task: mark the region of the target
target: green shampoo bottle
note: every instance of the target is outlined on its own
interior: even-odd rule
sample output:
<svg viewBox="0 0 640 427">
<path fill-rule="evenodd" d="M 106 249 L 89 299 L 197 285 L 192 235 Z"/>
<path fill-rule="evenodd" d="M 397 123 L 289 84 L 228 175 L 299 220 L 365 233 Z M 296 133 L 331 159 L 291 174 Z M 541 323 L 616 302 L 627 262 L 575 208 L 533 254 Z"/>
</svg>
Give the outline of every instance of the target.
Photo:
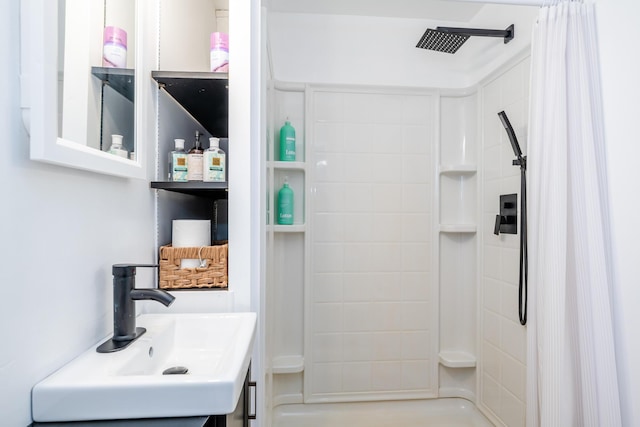
<svg viewBox="0 0 640 427">
<path fill-rule="evenodd" d="M 293 190 L 289 187 L 288 178 L 286 176 L 282 188 L 279 190 L 277 199 L 277 224 L 284 225 L 292 225 L 294 220 L 293 210 L 294 208 L 294 195 Z"/>
<path fill-rule="evenodd" d="M 288 119 L 284 123 L 280 130 L 280 145 L 279 143 L 280 152 L 279 161 L 296 161 L 296 141 L 295 130 Z"/>
</svg>

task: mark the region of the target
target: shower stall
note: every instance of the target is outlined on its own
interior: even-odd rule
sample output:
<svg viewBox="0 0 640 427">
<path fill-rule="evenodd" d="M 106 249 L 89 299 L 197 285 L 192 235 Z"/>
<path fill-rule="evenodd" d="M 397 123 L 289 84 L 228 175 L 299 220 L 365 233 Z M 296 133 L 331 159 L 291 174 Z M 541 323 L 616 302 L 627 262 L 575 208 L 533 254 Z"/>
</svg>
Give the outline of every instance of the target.
<svg viewBox="0 0 640 427">
<path fill-rule="evenodd" d="M 265 381 L 267 413 L 262 425 L 277 427 L 333 425 L 401 425 L 520 426 L 525 424 L 526 330 L 518 319 L 519 234 L 493 234 L 501 194 L 521 194 L 519 168 L 512 166 L 513 152 L 497 112 L 505 111 L 522 150 L 526 154 L 529 70 L 529 39 L 536 9 L 532 7 L 454 3 L 429 10 L 351 10 L 298 10 L 284 2 L 273 1 L 262 15 L 266 30 L 265 180 L 266 184 Z M 509 44 L 501 30 L 499 37 L 467 37 L 454 54 L 415 48 L 427 28 L 511 28 Z M 277 224 L 278 192 L 286 179 L 294 194 L 293 225 Z M 279 157 L 279 131 L 287 119 L 296 130 L 296 161 L 282 161 Z"/>
</svg>

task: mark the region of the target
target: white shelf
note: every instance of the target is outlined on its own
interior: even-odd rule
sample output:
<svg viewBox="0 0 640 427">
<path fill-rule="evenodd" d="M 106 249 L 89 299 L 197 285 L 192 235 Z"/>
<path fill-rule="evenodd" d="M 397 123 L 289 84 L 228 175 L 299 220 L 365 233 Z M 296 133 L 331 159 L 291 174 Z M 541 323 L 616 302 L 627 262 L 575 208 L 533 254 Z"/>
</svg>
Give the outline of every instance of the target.
<svg viewBox="0 0 640 427">
<path fill-rule="evenodd" d="M 275 169 L 284 170 L 296 170 L 305 171 L 305 162 L 293 161 L 273 161 L 268 163 Z"/>
<path fill-rule="evenodd" d="M 476 360 L 475 356 L 467 352 L 463 351 L 451 350 L 441 351 L 439 354 L 439 363 L 445 367 L 454 368 L 472 368 L 476 366 Z"/>
<path fill-rule="evenodd" d="M 275 374 L 287 374 L 303 372 L 304 368 L 304 357 L 300 355 L 288 355 L 286 356 L 279 356 L 274 358 L 272 364 L 272 372 Z"/>
<path fill-rule="evenodd" d="M 461 164 L 457 165 L 440 165 L 440 173 L 443 174 L 455 175 L 456 174 L 474 174 L 477 170 L 477 166 L 474 164 Z"/>
<path fill-rule="evenodd" d="M 477 226 L 474 224 L 440 224 L 439 231 L 443 233 L 477 233 Z"/>
<path fill-rule="evenodd" d="M 306 230 L 306 225 L 304 224 L 294 224 L 292 225 L 275 225 L 269 226 L 274 229 L 273 230 L 274 232 L 279 233 L 304 233 Z"/>
</svg>

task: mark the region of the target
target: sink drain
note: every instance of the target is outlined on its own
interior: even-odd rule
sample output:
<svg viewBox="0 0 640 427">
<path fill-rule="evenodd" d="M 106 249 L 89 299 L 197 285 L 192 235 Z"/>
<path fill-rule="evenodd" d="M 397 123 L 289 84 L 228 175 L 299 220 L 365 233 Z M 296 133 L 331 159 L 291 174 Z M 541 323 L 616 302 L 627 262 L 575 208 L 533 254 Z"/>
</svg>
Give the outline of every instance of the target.
<svg viewBox="0 0 640 427">
<path fill-rule="evenodd" d="M 174 366 L 176 367 L 171 367 L 164 370 L 162 374 L 165 375 L 178 375 L 185 374 L 189 371 L 187 367 L 179 366 Z"/>
</svg>

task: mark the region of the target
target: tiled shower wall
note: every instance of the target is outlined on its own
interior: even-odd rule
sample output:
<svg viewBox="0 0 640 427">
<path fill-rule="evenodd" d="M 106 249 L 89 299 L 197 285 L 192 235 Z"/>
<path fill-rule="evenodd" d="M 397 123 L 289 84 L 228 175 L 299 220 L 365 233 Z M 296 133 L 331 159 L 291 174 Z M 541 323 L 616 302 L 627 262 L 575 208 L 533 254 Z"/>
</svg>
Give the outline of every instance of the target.
<svg viewBox="0 0 640 427">
<path fill-rule="evenodd" d="M 434 98 L 428 95 L 334 91 L 316 91 L 313 96 L 312 141 L 310 153 L 311 175 L 311 254 L 310 293 L 307 297 L 309 311 L 305 357 L 305 401 L 368 400 L 434 396 L 437 391 L 437 297 L 431 272 L 433 157 L 434 123 Z"/>
<path fill-rule="evenodd" d="M 527 154 L 528 93 L 530 60 L 526 58 L 493 80 L 482 87 L 483 152 L 482 229 L 480 294 L 481 298 L 480 358 L 479 369 L 480 384 L 479 391 L 479 406 L 493 416 L 494 420 L 510 427 L 525 426 L 526 352 L 526 328 L 519 323 L 518 308 L 519 229 L 517 235 L 505 235 L 495 236 L 493 232 L 495 217 L 499 209 L 499 195 L 517 193 L 520 204 L 520 168 L 511 164 L 515 157 L 507 135 L 497 115 L 499 111 L 505 110 L 515 131 L 523 153 Z"/>
</svg>

